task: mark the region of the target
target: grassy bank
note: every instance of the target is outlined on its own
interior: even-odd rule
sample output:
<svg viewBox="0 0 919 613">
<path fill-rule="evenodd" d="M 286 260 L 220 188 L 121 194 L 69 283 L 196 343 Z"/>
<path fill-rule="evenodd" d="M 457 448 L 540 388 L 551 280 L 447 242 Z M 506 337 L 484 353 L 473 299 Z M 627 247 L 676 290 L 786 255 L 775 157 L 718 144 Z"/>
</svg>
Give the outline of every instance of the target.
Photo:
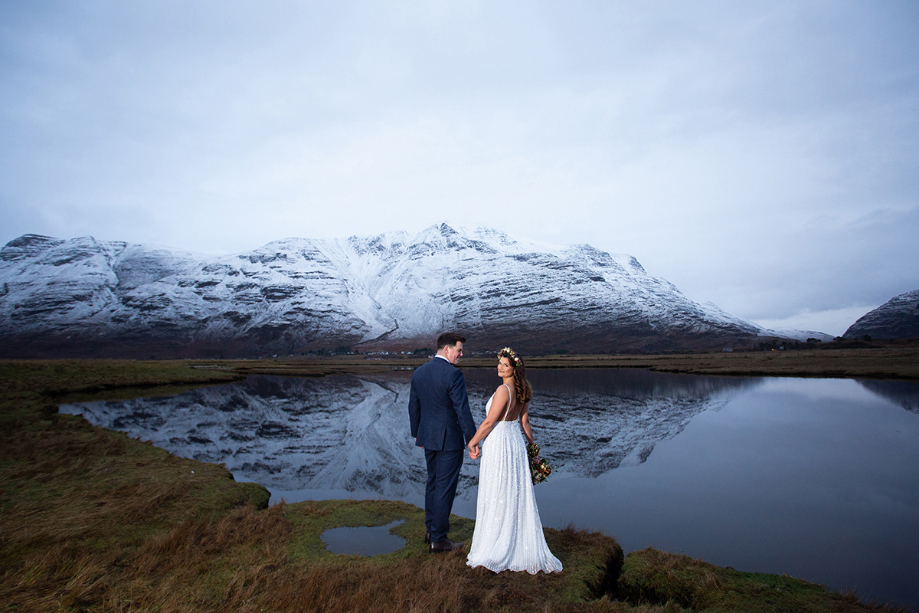
<svg viewBox="0 0 919 613">
<path fill-rule="evenodd" d="M 831 377 L 919 380 L 919 345 L 894 343 L 863 347 L 835 348 L 831 343 L 819 349 L 780 351 L 721 352 L 649 355 L 571 355 L 525 356 L 527 368 L 641 368 L 661 372 L 708 375 Z M 254 374 L 277 374 L 303 376 L 320 376 L 332 374 L 366 372 L 387 372 L 393 369 L 411 369 L 427 361 L 428 357 L 404 356 L 341 355 L 317 357 L 293 357 L 269 359 L 198 361 L 197 366 L 241 375 Z M 495 357 L 470 355 L 462 359 L 462 367 L 494 367 Z"/>
<path fill-rule="evenodd" d="M 660 372 L 707 375 L 773 376 L 894 379 L 919 380 L 919 345 L 889 345 L 863 348 L 826 348 L 805 350 L 697 353 L 691 354 L 598 356 L 560 356 L 531 358 L 528 363 L 534 367 L 579 368 L 591 367 L 646 368 Z"/>
<path fill-rule="evenodd" d="M 151 445 L 89 424 L 82 417 L 57 414 L 58 402 L 172 393 L 193 386 L 223 383 L 245 374 L 252 363 L 89 361 L 3 361 L 0 370 L 0 609 L 23 611 L 632 611 L 864 611 L 880 609 L 788 577 L 743 573 L 648 549 L 624 557 L 613 537 L 577 530 L 546 530 L 547 541 L 566 567 L 561 575 L 494 574 L 484 569 L 468 570 L 463 553 L 429 556 L 423 546 L 423 510 L 394 501 L 329 501 L 267 506 L 267 490 L 255 484 L 235 482 L 223 466 L 181 459 Z M 330 554 L 319 540 L 323 530 L 338 526 L 383 525 L 400 518 L 406 521 L 393 531 L 407 539 L 407 546 L 393 553 L 370 558 Z M 454 517 L 453 537 L 469 542 L 474 522 Z M 315 363 L 310 374 L 323 374 Z"/>
</svg>

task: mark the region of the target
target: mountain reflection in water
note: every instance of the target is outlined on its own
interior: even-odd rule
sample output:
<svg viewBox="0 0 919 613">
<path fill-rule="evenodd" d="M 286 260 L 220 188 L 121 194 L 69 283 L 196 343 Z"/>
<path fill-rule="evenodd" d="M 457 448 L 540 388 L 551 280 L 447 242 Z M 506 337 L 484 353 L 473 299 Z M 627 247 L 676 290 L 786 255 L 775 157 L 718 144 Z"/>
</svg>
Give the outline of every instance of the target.
<svg viewBox="0 0 919 613">
<path fill-rule="evenodd" d="M 194 390 L 173 396 L 85 403 L 60 407 L 62 412 L 81 413 L 92 423 L 124 432 L 180 455 L 204 461 L 225 463 L 238 479 L 255 481 L 278 491 L 335 490 L 376 495 L 390 499 L 416 500 L 423 492 L 426 475 L 422 455 L 410 437 L 407 410 L 411 372 L 364 376 L 343 375 L 318 378 L 251 376 L 243 382 Z M 644 462 L 659 441 L 676 436 L 696 414 L 708 409 L 719 410 L 736 392 L 756 386 L 761 379 L 676 375 L 609 369 L 583 370 L 532 370 L 528 373 L 535 392 L 530 411 L 536 438 L 558 474 L 592 478 L 619 466 Z M 485 403 L 500 382 L 493 369 L 464 369 L 475 422 L 483 420 Z M 474 495 L 478 464 L 466 461 L 461 476 L 460 499 Z"/>
<path fill-rule="evenodd" d="M 861 385 L 878 396 L 882 397 L 907 410 L 915 413 L 919 413 L 919 387 L 915 382 L 909 381 L 881 380 L 858 380 Z"/>
</svg>

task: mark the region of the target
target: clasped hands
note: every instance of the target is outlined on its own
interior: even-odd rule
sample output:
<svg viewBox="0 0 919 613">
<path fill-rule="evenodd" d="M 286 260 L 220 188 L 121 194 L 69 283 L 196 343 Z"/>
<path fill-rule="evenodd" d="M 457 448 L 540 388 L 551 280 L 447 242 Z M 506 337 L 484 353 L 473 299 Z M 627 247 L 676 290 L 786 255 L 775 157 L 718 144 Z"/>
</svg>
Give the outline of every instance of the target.
<svg viewBox="0 0 919 613">
<path fill-rule="evenodd" d="M 481 450 L 478 444 L 472 445 L 468 445 L 469 457 L 472 460 L 477 460 L 481 455 Z"/>
</svg>

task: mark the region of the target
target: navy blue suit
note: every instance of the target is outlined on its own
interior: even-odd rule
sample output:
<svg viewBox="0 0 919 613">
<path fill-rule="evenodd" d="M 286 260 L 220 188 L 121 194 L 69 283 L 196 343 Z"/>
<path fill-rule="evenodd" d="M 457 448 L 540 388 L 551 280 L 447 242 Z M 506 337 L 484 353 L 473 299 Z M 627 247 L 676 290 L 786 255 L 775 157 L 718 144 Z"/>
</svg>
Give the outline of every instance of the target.
<svg viewBox="0 0 919 613">
<path fill-rule="evenodd" d="M 475 435 L 476 429 L 471 415 L 464 378 L 461 371 L 445 359 L 437 357 L 415 370 L 412 377 L 409 404 L 409 413 L 412 436 L 416 438 L 416 444 L 425 449 L 428 474 L 425 502 L 426 526 L 433 542 L 439 542 L 446 538 L 449 528 L 449 517 L 457 487 L 459 475 L 467 442 Z"/>
</svg>

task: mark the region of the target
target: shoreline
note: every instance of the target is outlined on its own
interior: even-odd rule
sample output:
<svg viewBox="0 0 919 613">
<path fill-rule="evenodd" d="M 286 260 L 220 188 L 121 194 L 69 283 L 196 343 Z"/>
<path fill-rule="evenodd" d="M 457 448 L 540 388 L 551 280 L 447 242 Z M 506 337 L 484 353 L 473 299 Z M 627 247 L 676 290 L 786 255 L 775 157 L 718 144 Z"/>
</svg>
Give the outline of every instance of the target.
<svg viewBox="0 0 919 613">
<path fill-rule="evenodd" d="M 469 571 L 463 552 L 431 557 L 422 546 L 423 509 L 392 501 L 314 501 L 268 506 L 267 489 L 255 483 L 236 483 L 225 466 L 177 457 L 148 443 L 91 424 L 81 417 L 56 412 L 62 401 L 127 398 L 227 383 L 255 372 L 229 361 L 1 360 L 0 365 L 0 515 L 0 598 L 19 611 L 98 611 L 112 609 L 198 611 L 225 610 L 248 611 L 356 610 L 587 611 L 629 613 L 660 613 L 676 611 L 906 611 L 861 601 L 856 594 L 845 594 L 783 575 L 743 572 L 652 549 L 624 554 L 614 538 L 595 532 L 547 529 L 547 539 L 567 567 L 560 576 Z M 321 530 L 348 525 L 384 525 L 396 516 L 410 520 L 394 530 L 408 539 L 407 547 L 385 556 L 369 558 L 331 554 L 320 543 Z M 409 362 L 396 358 L 384 364 L 331 360 L 306 365 L 302 359 L 254 365 L 265 373 L 307 376 L 404 368 Z M 608 358 L 575 357 L 536 359 L 547 367 L 635 367 L 634 357 L 621 358 L 627 366 L 611 366 Z M 469 541 L 474 520 L 455 517 L 456 536 Z M 643 364 L 682 358 L 678 356 L 636 356 Z M 493 359 L 465 359 L 467 366 L 493 367 Z M 406 578 L 433 577 L 431 585 L 419 586 Z"/>
</svg>

